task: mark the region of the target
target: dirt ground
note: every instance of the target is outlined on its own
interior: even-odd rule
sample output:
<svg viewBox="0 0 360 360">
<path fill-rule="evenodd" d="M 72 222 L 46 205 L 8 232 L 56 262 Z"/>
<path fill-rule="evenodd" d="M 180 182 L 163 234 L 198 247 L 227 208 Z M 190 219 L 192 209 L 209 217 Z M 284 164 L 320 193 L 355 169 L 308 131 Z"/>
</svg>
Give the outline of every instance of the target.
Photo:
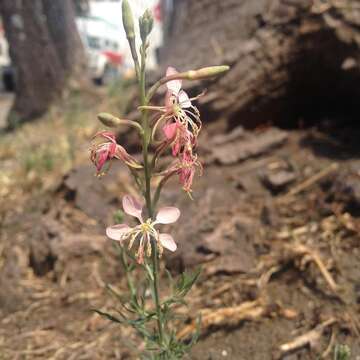
<svg viewBox="0 0 360 360">
<path fill-rule="evenodd" d="M 248 131 L 238 128 L 228 130 L 222 120 L 206 125 L 199 152 L 205 164 L 204 175 L 195 181 L 194 201 L 190 201 L 174 180 L 164 193 L 163 204 L 178 204 L 182 211 L 179 224 L 171 229 L 180 250 L 172 256 L 166 254 L 164 263 L 173 273 L 203 265 L 201 278 L 188 297 L 188 308 L 178 307 L 187 322 L 176 330 L 185 337 L 193 332 L 194 315 L 201 311 L 203 324 L 202 335 L 189 357 L 194 360 L 227 359 L 235 360 L 298 359 L 333 359 L 336 345 L 348 345 L 353 359 L 360 358 L 359 332 L 360 272 L 359 222 L 360 196 L 359 130 L 348 128 L 327 120 L 305 129 L 280 130 L 270 127 Z M 94 177 L 94 170 L 87 158 L 87 150 L 94 127 L 85 130 L 80 127 L 77 131 L 83 139 L 75 146 L 82 156 L 63 172 L 50 169 L 42 176 L 52 180 L 40 182 L 33 167 L 23 176 L 21 172 L 8 170 L 18 159 L 14 151 L 9 155 L 5 150 L 7 142 L 3 143 L 0 159 L 10 178 L 2 183 L 0 259 L 0 359 L 136 359 L 139 343 L 131 329 L 114 325 L 94 314 L 91 309 L 111 309 L 116 303 L 103 287 L 109 282 L 121 292 L 125 289 L 124 279 L 112 242 L 104 237 L 104 226 L 114 222 L 113 215 L 120 206 L 121 196 L 134 191 L 125 168 L 114 165 L 109 174 L 101 179 Z M 16 175 L 19 182 L 6 192 L 5 184 L 14 184 Z M 162 292 L 166 292 L 166 277 L 162 276 Z M 31 133 L 36 127 L 25 130 Z"/>
</svg>

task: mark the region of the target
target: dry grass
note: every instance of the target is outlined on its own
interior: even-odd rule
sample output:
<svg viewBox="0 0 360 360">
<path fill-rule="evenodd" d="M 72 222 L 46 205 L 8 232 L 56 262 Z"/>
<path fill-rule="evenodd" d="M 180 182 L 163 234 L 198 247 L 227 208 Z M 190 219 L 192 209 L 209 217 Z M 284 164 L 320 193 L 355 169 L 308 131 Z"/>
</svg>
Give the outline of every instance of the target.
<svg viewBox="0 0 360 360">
<path fill-rule="evenodd" d="M 103 127 L 97 120 L 96 116 L 99 112 L 106 111 L 120 114 L 127 109 L 130 97 L 126 93 L 131 84 L 114 84 L 111 88 L 93 89 L 81 93 L 77 92 L 69 93 L 63 102 L 52 107 L 48 113 L 40 119 L 25 124 L 14 131 L 0 135 L 0 161 L 1 165 L 0 184 L 0 220 L 2 212 L 7 209 L 7 204 L 23 200 L 26 201 L 27 196 L 34 192 L 40 192 L 50 188 L 59 181 L 62 176 L 77 164 L 82 163 L 88 158 L 91 139 L 94 134 Z"/>
</svg>

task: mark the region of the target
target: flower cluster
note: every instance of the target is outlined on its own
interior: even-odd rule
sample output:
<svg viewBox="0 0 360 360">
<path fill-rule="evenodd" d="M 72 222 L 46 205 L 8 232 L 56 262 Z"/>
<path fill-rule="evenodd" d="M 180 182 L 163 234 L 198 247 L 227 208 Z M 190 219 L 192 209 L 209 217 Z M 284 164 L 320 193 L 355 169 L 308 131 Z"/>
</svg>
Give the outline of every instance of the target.
<svg viewBox="0 0 360 360">
<path fill-rule="evenodd" d="M 200 175 L 202 172 L 202 168 L 201 164 L 198 160 L 195 152 L 198 136 L 202 126 L 198 109 L 191 102 L 199 97 L 190 98 L 182 88 L 182 81 L 179 79 L 167 82 L 167 90 L 165 98 L 165 106 L 157 108 L 164 113 L 161 118 L 164 122 L 162 129 L 165 139 L 165 143 L 171 144 L 172 154 L 177 160 L 163 173 L 169 177 L 173 174 L 178 174 L 180 182 L 187 193 L 190 194 L 194 176 L 197 168 L 200 168 Z M 166 76 L 179 74 L 174 68 L 170 67 L 166 71 Z"/>
<path fill-rule="evenodd" d="M 193 79 L 211 76 L 218 71 L 224 71 L 223 67 L 205 68 L 180 74 L 173 67 L 169 67 L 163 80 L 167 88 L 164 106 L 150 106 L 146 103 L 138 108 L 143 112 L 154 110 L 158 113 L 154 121 L 144 128 L 142 123 L 130 120 L 120 119 L 110 114 L 102 113 L 98 115 L 99 120 L 108 127 L 129 126 L 136 128 L 145 142 L 146 149 L 149 145 L 146 139 L 154 140 L 157 129 L 161 129 L 162 140 L 156 146 L 152 164 L 151 172 L 155 174 L 156 161 L 159 155 L 168 148 L 175 160 L 164 170 L 156 173 L 157 176 L 162 176 L 162 184 L 174 175 L 178 175 L 182 188 L 191 196 L 193 180 L 197 170 L 202 174 L 202 166 L 195 152 L 199 135 L 202 125 L 198 109 L 191 103 L 200 96 L 190 98 L 182 88 L 182 79 Z M 155 219 L 151 217 L 144 221 L 142 217 L 142 207 L 133 197 L 125 196 L 123 200 L 123 208 L 126 213 L 135 217 L 139 220 L 140 224 L 132 228 L 125 224 L 120 224 L 107 228 L 108 237 L 123 244 L 124 240 L 129 240 L 129 250 L 138 239 L 138 248 L 136 256 L 139 263 L 144 263 L 144 254 L 150 256 L 153 251 L 151 245 L 153 241 L 156 246 L 158 254 L 162 255 L 163 247 L 171 251 L 176 251 L 176 245 L 170 234 L 161 234 L 156 230 L 155 225 L 160 224 L 168 224 L 176 221 L 180 214 L 178 208 L 168 207 L 160 209 Z M 149 196 L 146 200 L 148 209 L 151 202 L 156 206 L 158 196 L 151 197 L 149 166 L 147 155 L 142 165 L 138 160 L 128 153 L 124 147 L 117 143 L 115 134 L 109 131 L 102 131 L 93 136 L 97 141 L 92 145 L 90 157 L 96 168 L 98 176 L 103 175 L 109 168 L 114 159 L 122 160 L 129 168 L 145 198 L 148 191 Z M 156 193 L 160 194 L 161 185 Z M 150 135 L 145 131 L 150 131 Z"/>
</svg>

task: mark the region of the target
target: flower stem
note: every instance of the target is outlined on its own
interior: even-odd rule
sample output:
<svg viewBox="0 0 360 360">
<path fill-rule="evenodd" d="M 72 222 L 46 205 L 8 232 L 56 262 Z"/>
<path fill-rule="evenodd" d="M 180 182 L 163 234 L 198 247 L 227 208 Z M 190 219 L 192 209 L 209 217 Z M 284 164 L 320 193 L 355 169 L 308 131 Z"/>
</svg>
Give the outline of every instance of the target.
<svg viewBox="0 0 360 360">
<path fill-rule="evenodd" d="M 127 284 L 131 294 L 131 298 L 132 300 L 136 299 L 136 290 L 134 286 L 132 278 L 129 272 L 129 268 L 128 266 L 126 254 L 126 250 L 122 248 L 121 249 L 121 261 L 124 268 L 125 269 Z"/>
<path fill-rule="evenodd" d="M 155 243 L 153 241 L 152 246 L 152 259 L 153 265 L 154 285 L 153 283 L 154 289 L 154 297 L 156 309 L 157 317 L 157 322 L 159 334 L 159 344 L 162 345 L 163 341 L 163 330 L 162 319 L 162 315 L 159 296 L 158 281 L 158 256 L 157 247 Z"/>
<path fill-rule="evenodd" d="M 145 187 L 145 195 L 146 205 L 149 217 L 154 218 L 151 192 L 151 175 L 152 169 L 151 169 L 148 157 L 148 149 L 151 136 L 151 131 L 148 120 L 148 111 L 144 109 L 141 117 L 142 127 L 144 131 L 143 136 L 143 155 L 144 165 Z M 162 315 L 159 296 L 158 275 L 158 255 L 156 242 L 152 241 L 152 257 L 153 279 L 154 300 L 156 309 L 157 319 L 159 345 L 163 345 L 163 336 Z M 143 44 L 140 52 L 141 54 L 141 62 L 139 82 L 140 92 L 140 100 L 141 106 L 146 106 L 148 103 L 146 98 L 145 81 L 145 44 Z"/>
</svg>

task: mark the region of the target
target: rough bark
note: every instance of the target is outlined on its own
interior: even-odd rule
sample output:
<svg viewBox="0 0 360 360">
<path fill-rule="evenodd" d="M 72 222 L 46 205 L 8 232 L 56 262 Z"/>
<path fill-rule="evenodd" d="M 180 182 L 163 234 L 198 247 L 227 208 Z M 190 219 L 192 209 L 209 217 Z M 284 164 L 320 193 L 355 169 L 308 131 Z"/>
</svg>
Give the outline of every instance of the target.
<svg viewBox="0 0 360 360">
<path fill-rule="evenodd" d="M 57 50 L 58 55 L 67 76 L 74 75 L 82 76 L 86 67 L 86 62 L 83 47 L 77 28 L 75 21 L 75 8 L 73 0 L 63 0 L 59 1 L 49 0 L 43 0 L 44 12 L 46 16 L 50 35 Z"/>
<path fill-rule="evenodd" d="M 35 118 L 46 112 L 53 101 L 61 96 L 70 78 L 81 79 L 86 66 L 85 57 L 82 45 L 75 21 L 75 10 L 72 0 L 35 0 L 31 1 L 23 0 L 1 0 L 0 5 L 0 14 L 2 15 L 6 37 L 9 43 L 10 55 L 15 72 L 16 84 L 16 95 L 14 104 L 8 120 L 11 128 L 21 122 Z"/>
<path fill-rule="evenodd" d="M 0 7 L 2 17 L 6 36 L 9 43 L 10 56 L 14 67 L 16 79 L 16 95 L 14 104 L 9 119 L 9 125 L 14 126 L 24 119 L 30 119 L 40 115 L 46 111 L 49 105 L 56 96 L 60 95 L 64 82 L 64 71 L 54 45 L 48 31 L 46 20 L 43 14 L 43 8 L 41 0 L 25 1 L 2 0 Z"/>
<path fill-rule="evenodd" d="M 260 122 L 285 120 L 292 116 L 297 117 L 322 113 L 328 111 L 335 112 L 354 111 L 360 95 L 359 81 L 360 77 L 360 4 L 358 0 L 336 0 L 322 1 L 312 0 L 175 0 L 173 12 L 167 14 L 173 21 L 166 34 L 162 63 L 164 67 L 170 64 L 182 70 L 223 63 L 231 65 L 231 70 L 221 78 L 209 83 L 208 95 L 202 99 L 212 111 L 224 113 L 237 123 L 254 126 Z"/>
</svg>

